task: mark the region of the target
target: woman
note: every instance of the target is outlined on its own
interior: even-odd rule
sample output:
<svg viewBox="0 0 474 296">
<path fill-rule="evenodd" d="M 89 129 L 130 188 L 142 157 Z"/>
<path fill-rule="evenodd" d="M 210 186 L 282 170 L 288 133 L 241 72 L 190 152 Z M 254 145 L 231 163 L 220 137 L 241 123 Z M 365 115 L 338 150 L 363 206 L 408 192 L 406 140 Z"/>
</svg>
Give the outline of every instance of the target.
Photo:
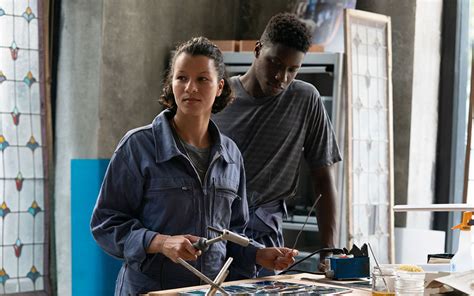
<svg viewBox="0 0 474 296">
<path fill-rule="evenodd" d="M 245 248 L 230 242 L 213 243 L 207 252 L 202 253 L 192 246 L 201 237 L 211 238 L 217 235 L 207 230 L 208 225 L 242 234 L 248 220 L 248 207 L 246 198 L 243 159 L 235 143 L 221 133 L 210 119 L 210 115 L 223 109 L 231 101 L 231 90 L 226 77 L 222 54 L 217 47 L 204 37 L 190 39 L 178 47 L 172 60 L 160 102 L 169 108 L 157 116 L 151 124 L 128 132 L 118 145 L 109 165 L 91 221 L 92 234 L 101 248 L 111 255 L 124 260 L 116 284 L 116 295 L 133 295 L 145 292 L 200 284 L 199 278 L 177 263 L 178 256 L 187 261 L 213 280 L 228 257 L 233 257 L 235 263 L 230 268 L 241 274 L 254 275 L 256 264 L 271 269 L 284 269 L 294 261 L 293 257 L 298 252 L 285 248 L 265 248 L 254 242 Z"/>
</svg>

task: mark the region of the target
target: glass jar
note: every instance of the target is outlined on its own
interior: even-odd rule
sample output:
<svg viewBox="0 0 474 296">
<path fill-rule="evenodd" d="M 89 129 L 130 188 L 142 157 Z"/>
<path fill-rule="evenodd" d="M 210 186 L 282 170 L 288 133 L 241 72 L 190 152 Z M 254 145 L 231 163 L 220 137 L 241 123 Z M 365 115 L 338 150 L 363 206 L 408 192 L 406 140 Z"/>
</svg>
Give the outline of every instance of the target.
<svg viewBox="0 0 474 296">
<path fill-rule="evenodd" d="M 423 296 L 424 292 L 424 286 L 425 272 L 415 272 L 401 271 L 397 271 L 396 276 L 395 287 L 396 295 L 405 296 Z"/>
<path fill-rule="evenodd" d="M 395 296 L 395 282 L 396 276 L 394 268 L 388 268 L 382 267 L 379 269 L 378 267 L 374 267 L 372 274 L 372 295 L 375 296 L 383 296 L 381 295 L 387 296 L 387 295 L 391 296 Z"/>
</svg>

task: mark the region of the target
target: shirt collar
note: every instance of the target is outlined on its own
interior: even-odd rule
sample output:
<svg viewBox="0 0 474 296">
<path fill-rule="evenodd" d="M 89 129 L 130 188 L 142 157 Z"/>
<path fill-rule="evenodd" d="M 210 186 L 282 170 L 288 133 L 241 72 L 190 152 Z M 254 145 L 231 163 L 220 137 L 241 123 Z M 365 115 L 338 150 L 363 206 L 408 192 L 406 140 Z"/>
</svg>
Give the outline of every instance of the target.
<svg viewBox="0 0 474 296">
<path fill-rule="evenodd" d="M 155 146 L 156 162 L 158 163 L 167 161 L 174 157 L 182 155 L 174 139 L 172 128 L 170 124 L 170 120 L 174 115 L 173 111 L 166 109 L 159 114 L 153 121 L 152 128 Z M 211 150 L 213 153 L 218 152 L 228 164 L 235 163 L 229 152 L 223 144 L 223 138 L 216 124 L 210 119 L 209 126 L 209 131 L 214 142 L 213 146 Z"/>
</svg>

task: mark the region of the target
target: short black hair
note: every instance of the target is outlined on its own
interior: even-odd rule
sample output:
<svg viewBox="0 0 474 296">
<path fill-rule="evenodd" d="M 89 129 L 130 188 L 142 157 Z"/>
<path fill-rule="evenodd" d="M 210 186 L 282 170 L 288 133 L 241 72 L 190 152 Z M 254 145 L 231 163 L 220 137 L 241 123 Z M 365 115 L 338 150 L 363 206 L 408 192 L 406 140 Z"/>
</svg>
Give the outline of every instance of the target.
<svg viewBox="0 0 474 296">
<path fill-rule="evenodd" d="M 169 65 L 168 71 L 164 82 L 162 94 L 159 99 L 159 102 L 164 106 L 176 112 L 177 107 L 172 87 L 172 82 L 174 65 L 177 58 L 180 54 L 185 53 L 194 56 L 202 55 L 212 59 L 218 76 L 218 80 L 223 79 L 224 81 L 224 85 L 220 96 L 216 97 L 215 101 L 212 107 L 212 113 L 217 113 L 223 109 L 233 100 L 233 96 L 225 66 L 222 53 L 218 47 L 206 38 L 201 36 L 202 37 L 195 37 L 177 46 Z"/>
<path fill-rule="evenodd" d="M 302 52 L 306 53 L 311 45 L 312 35 L 309 29 L 295 14 L 287 13 L 279 13 L 271 18 L 266 27 L 259 41 L 264 45 L 265 43 L 280 44 L 293 48 Z"/>
</svg>

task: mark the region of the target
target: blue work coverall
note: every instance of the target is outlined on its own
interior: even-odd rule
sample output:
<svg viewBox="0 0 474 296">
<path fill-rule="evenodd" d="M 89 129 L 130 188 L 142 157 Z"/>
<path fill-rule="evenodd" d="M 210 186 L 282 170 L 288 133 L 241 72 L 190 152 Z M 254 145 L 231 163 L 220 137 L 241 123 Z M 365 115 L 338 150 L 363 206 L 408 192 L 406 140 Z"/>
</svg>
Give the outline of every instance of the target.
<svg viewBox="0 0 474 296">
<path fill-rule="evenodd" d="M 209 129 L 213 144 L 211 148 L 209 168 L 205 178 L 201 183 L 198 176 L 189 159 L 177 146 L 169 121 L 174 114 L 168 109 L 158 115 L 150 125 L 129 131 L 120 142 L 114 153 L 107 170 L 91 220 L 91 231 L 98 244 L 105 252 L 124 261 L 117 279 L 115 295 L 134 295 L 151 291 L 202 284 L 196 276 L 182 266 L 173 262 L 162 254 L 147 254 L 146 250 L 156 234 L 172 235 L 189 234 L 201 237 L 212 238 L 218 234 L 208 231 L 207 225 L 243 234 L 248 220 L 248 207 L 245 189 L 245 176 L 242 156 L 234 142 L 220 133 L 215 124 L 210 120 Z M 195 261 L 188 262 L 211 279 L 215 278 L 227 257 L 234 257 L 232 267 L 239 274 L 245 274 L 252 278 L 255 274 L 255 260 L 256 250 L 262 246 L 257 243 L 252 243 L 245 248 L 230 242 L 219 242 L 214 244 Z"/>
</svg>

